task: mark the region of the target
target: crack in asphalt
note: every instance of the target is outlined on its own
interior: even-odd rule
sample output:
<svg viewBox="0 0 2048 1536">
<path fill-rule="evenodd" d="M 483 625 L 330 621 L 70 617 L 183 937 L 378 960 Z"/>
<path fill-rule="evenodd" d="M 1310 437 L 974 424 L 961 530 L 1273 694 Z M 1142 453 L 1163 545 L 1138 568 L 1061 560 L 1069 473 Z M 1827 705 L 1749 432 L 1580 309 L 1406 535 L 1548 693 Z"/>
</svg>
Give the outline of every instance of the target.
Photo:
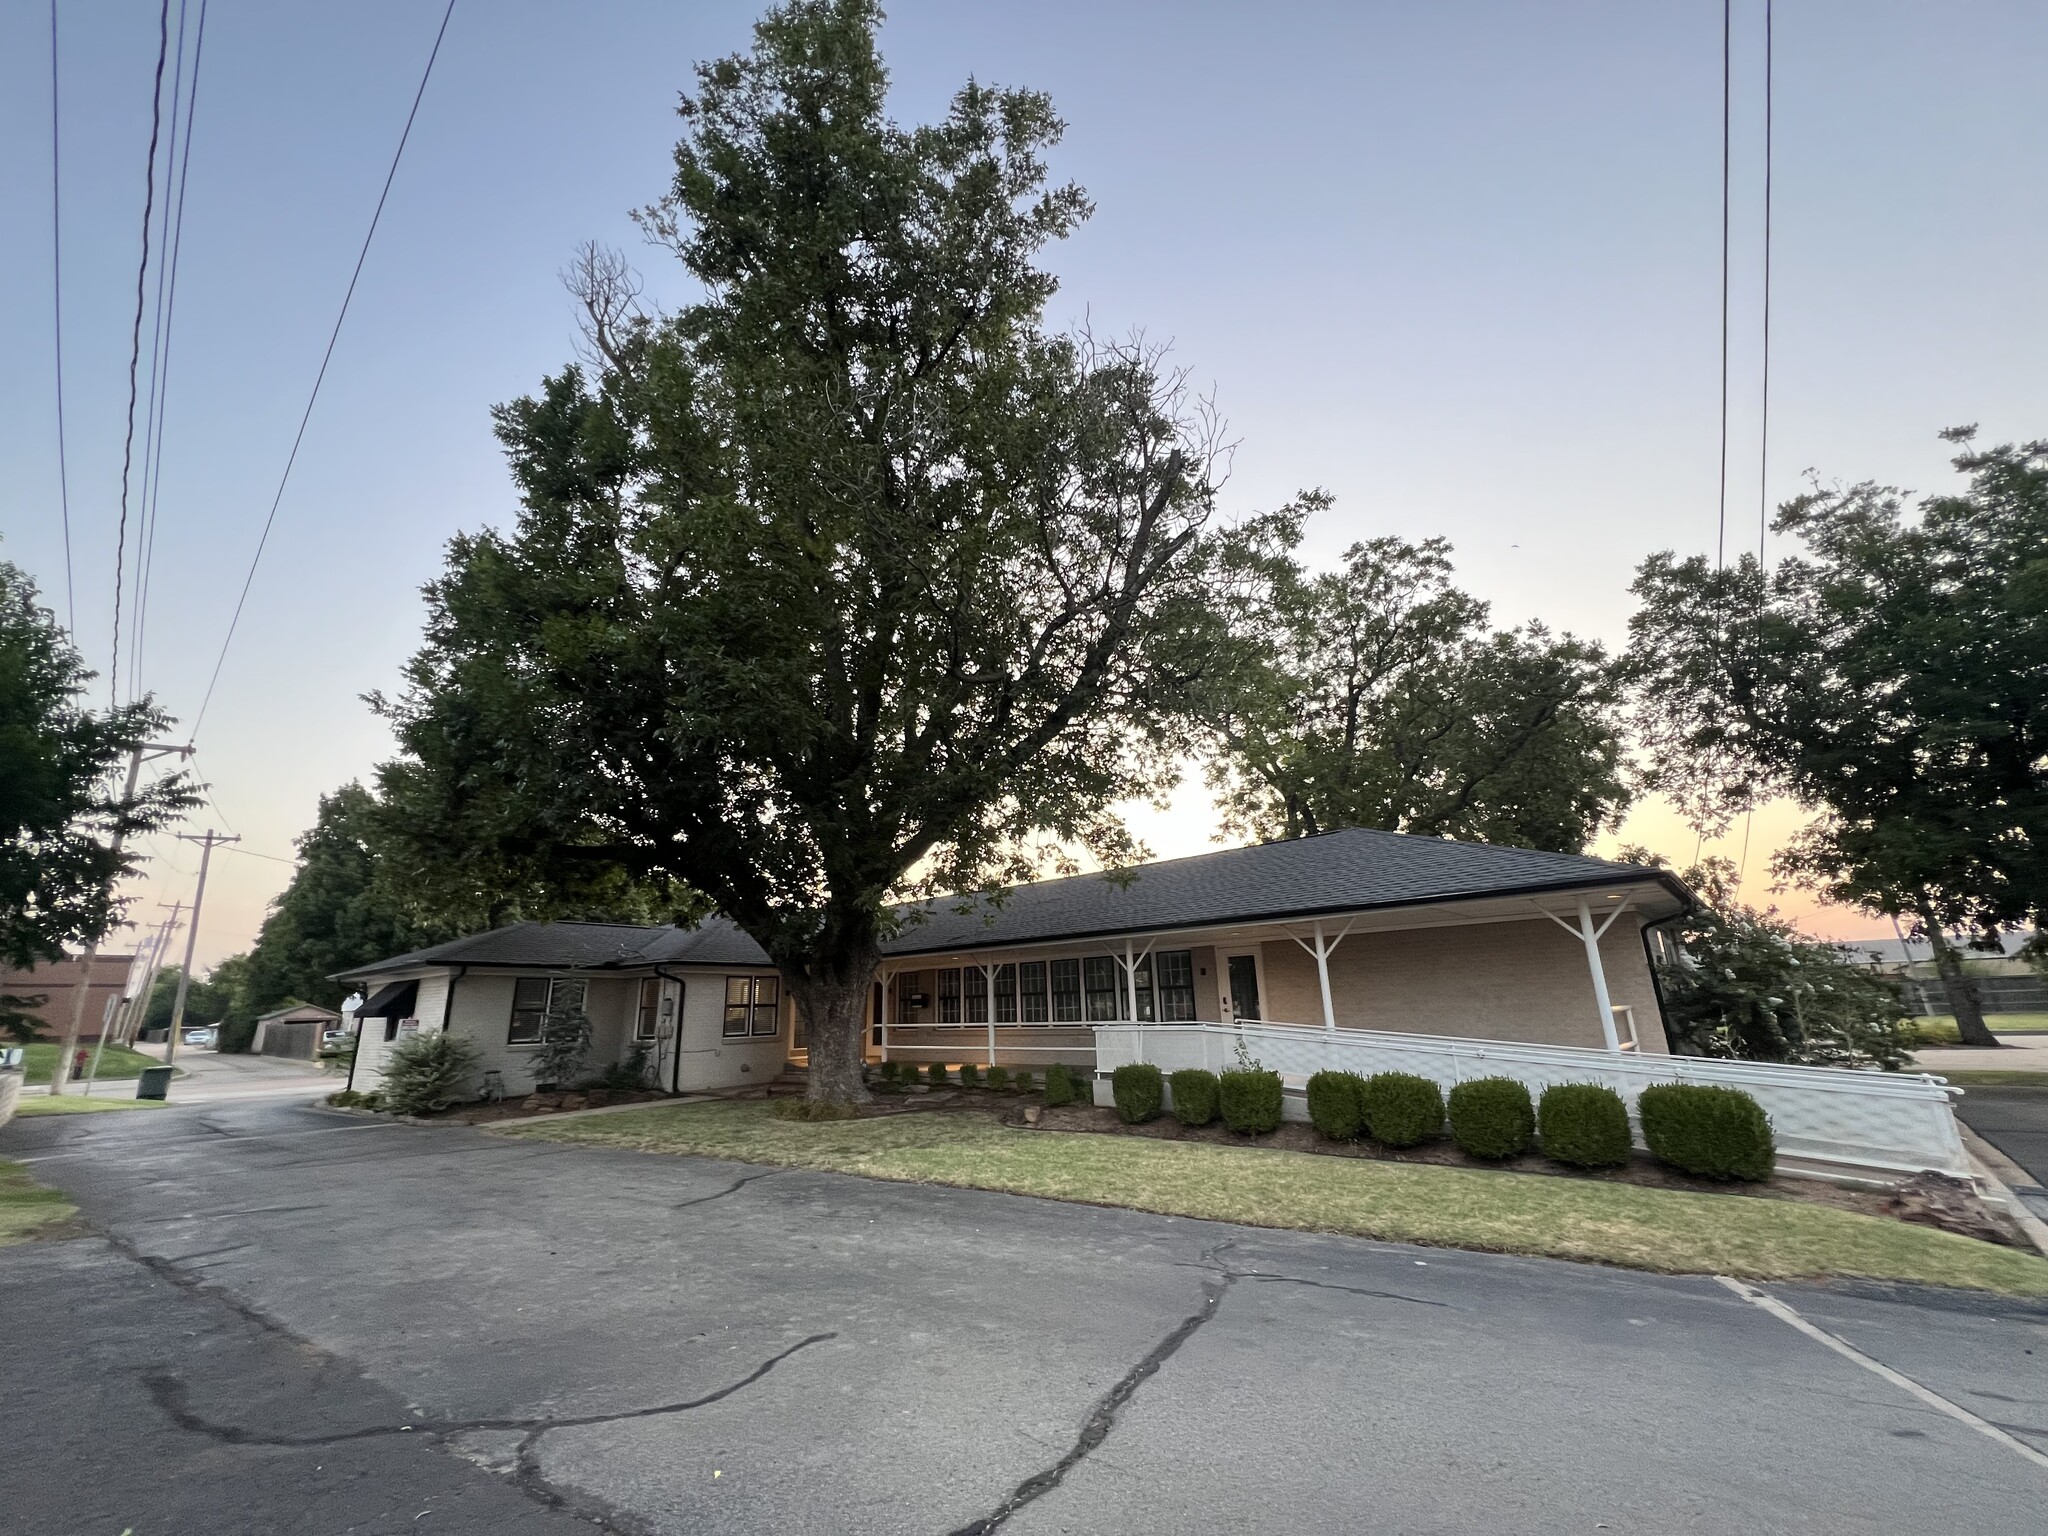
<svg viewBox="0 0 2048 1536">
<path fill-rule="evenodd" d="M 1351 1286 L 1299 1277 L 1256 1272 L 1239 1272 L 1232 1277 L 1265 1283 L 1294 1285 L 1340 1292 L 1374 1298 L 1394 1300 L 1419 1305 L 1443 1308 L 1450 1306 L 1446 1302 L 1388 1291 Z"/>
<path fill-rule="evenodd" d="M 740 1177 L 727 1187 L 714 1193 L 671 1204 L 670 1209 L 679 1210 L 719 1200 L 736 1192 L 741 1188 L 755 1181 L 791 1171 L 782 1167 Z"/>
</svg>

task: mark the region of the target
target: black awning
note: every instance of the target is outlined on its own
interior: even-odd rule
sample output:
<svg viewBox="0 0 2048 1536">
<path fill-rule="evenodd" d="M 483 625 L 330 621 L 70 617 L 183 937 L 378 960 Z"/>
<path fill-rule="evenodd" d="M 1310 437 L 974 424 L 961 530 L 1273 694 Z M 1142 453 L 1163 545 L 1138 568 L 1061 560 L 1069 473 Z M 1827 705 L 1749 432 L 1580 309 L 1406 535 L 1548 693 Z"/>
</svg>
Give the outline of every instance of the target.
<svg viewBox="0 0 2048 1536">
<path fill-rule="evenodd" d="M 359 1017 L 403 1018 L 415 1016 L 418 980 L 408 980 L 388 983 L 373 994 L 358 1012 Z"/>
</svg>

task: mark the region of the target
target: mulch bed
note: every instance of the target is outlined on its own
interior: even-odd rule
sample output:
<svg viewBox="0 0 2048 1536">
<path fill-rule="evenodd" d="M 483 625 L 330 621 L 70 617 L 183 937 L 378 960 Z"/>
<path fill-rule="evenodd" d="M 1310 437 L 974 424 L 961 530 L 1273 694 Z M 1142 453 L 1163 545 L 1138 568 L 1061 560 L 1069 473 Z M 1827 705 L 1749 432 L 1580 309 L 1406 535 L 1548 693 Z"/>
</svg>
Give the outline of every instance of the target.
<svg viewBox="0 0 2048 1536">
<path fill-rule="evenodd" d="M 508 1099 L 458 1106 L 432 1118 L 436 1120 L 467 1124 L 485 1124 L 543 1116 L 560 1112 L 617 1105 L 663 1102 L 672 1096 L 657 1090 L 593 1090 L 530 1095 L 520 1099 Z"/>
</svg>

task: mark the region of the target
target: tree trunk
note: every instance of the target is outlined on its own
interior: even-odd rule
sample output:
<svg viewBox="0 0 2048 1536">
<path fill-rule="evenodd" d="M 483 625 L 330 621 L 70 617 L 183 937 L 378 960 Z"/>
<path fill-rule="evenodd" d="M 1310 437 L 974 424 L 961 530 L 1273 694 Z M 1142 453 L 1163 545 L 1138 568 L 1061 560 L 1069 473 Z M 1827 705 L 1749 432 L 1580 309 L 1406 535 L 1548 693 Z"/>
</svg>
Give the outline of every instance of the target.
<svg viewBox="0 0 2048 1536">
<path fill-rule="evenodd" d="M 862 1077 L 869 998 L 875 963 L 872 957 L 864 964 L 847 967 L 834 975 L 793 977 L 789 987 L 804 1025 L 808 1059 L 808 1100 L 815 1103 L 864 1104 L 870 1100 Z"/>
<path fill-rule="evenodd" d="M 1985 1021 L 1976 987 L 1963 968 L 1962 959 L 1931 916 L 1923 913 L 1923 921 L 1936 964 L 1957 1023 L 1961 1045 L 1996 1049 L 2002 1044 L 1990 1031 Z"/>
</svg>

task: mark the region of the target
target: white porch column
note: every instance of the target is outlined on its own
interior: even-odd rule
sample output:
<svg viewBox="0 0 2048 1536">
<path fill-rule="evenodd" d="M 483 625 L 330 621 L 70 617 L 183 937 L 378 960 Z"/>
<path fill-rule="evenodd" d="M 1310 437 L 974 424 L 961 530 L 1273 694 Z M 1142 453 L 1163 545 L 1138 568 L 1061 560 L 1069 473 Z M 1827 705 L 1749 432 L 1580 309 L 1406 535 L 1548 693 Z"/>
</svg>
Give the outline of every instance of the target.
<svg viewBox="0 0 2048 1536">
<path fill-rule="evenodd" d="M 1609 1051 L 1619 1053 L 1621 1048 L 1613 1017 L 1613 1012 L 1598 943 L 1605 926 L 1596 929 L 1588 902 L 1582 897 L 1578 900 L 1579 934 L 1584 945 L 1604 1042 Z"/>
<path fill-rule="evenodd" d="M 1136 1049 L 1136 1059 L 1141 1063 L 1144 1059 L 1144 1039 L 1138 1015 L 1135 981 L 1135 956 L 1132 944 L 1127 939 L 1124 949 L 1124 971 L 1126 986 L 1128 1018 L 1133 1029 Z"/>
<path fill-rule="evenodd" d="M 993 1067 L 996 1063 L 996 1025 L 994 1019 L 996 996 L 995 973 L 998 967 L 990 965 L 983 965 L 987 1003 L 986 1066 Z"/>
<path fill-rule="evenodd" d="M 896 988 L 896 973 L 886 972 L 882 982 L 882 997 L 879 1013 L 880 1045 L 880 1061 L 889 1062 L 889 1030 L 895 1010 Z"/>
<path fill-rule="evenodd" d="M 1318 919 L 1314 926 L 1315 946 L 1313 952 L 1316 963 L 1323 1015 L 1325 1033 L 1334 1034 L 1336 1027 L 1334 1017 L 1333 1001 L 1327 963 L 1329 953 L 1332 946 L 1326 944 L 1322 922 Z"/>
</svg>

